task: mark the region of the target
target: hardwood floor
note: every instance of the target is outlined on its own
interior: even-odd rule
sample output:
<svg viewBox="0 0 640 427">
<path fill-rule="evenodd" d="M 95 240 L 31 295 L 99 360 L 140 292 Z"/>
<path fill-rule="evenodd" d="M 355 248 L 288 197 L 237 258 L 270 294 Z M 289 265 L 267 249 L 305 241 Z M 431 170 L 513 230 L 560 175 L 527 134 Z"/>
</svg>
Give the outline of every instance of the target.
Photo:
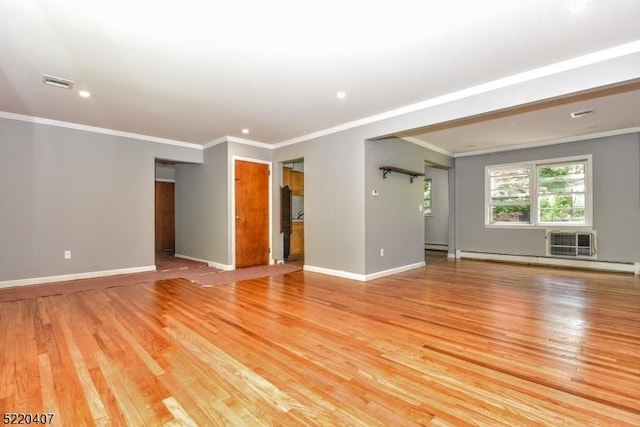
<svg viewBox="0 0 640 427">
<path fill-rule="evenodd" d="M 625 274 L 613 274 L 444 259 L 419 269 L 365 283 L 305 272 L 203 288 L 180 279 L 0 303 L 0 412 L 54 412 L 53 425 L 386 425 L 640 425 L 640 278 Z"/>
</svg>

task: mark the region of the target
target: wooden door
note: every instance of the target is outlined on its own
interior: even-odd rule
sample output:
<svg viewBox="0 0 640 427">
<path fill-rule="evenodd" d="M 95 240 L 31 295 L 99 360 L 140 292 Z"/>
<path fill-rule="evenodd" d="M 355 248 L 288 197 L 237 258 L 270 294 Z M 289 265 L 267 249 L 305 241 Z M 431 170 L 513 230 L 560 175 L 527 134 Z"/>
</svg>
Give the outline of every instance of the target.
<svg viewBox="0 0 640 427">
<path fill-rule="evenodd" d="M 175 214 L 174 183 L 170 182 L 161 182 L 155 181 L 155 250 L 158 252 L 173 252 L 175 247 Z"/>
<path fill-rule="evenodd" d="M 246 267 L 256 265 L 264 265 L 269 263 L 269 166 L 266 164 L 235 160 L 235 208 L 236 212 L 235 233 L 236 267 Z"/>
</svg>

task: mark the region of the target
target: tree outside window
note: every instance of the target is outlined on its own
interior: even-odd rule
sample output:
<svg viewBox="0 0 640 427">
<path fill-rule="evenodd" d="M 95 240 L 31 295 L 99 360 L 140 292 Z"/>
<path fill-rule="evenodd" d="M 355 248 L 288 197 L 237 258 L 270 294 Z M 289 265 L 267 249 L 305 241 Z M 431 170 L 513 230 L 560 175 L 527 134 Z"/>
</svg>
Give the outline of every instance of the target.
<svg viewBox="0 0 640 427">
<path fill-rule="evenodd" d="M 491 225 L 526 224 L 539 226 L 550 225 L 562 225 L 589 226 L 591 217 L 590 204 L 591 193 L 588 185 L 591 161 L 590 157 L 577 159 L 569 158 L 508 165 L 499 165 L 487 167 L 487 196 L 486 203 L 487 213 L 486 224 Z"/>
<path fill-rule="evenodd" d="M 568 222 L 572 223 L 585 221 L 585 188 L 585 162 L 538 167 L 538 185 L 539 219 L 540 223 L 555 222 Z"/>
<path fill-rule="evenodd" d="M 424 179 L 424 188 L 423 209 L 424 215 L 430 216 L 433 215 L 432 208 L 432 179 Z"/>
</svg>

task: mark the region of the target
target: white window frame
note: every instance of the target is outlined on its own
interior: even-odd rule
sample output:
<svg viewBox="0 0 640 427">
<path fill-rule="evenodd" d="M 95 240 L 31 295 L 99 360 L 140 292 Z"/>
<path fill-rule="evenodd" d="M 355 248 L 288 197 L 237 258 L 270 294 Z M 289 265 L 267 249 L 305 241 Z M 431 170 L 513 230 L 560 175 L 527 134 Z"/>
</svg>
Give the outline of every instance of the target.
<svg viewBox="0 0 640 427">
<path fill-rule="evenodd" d="M 507 164 L 489 165 L 485 166 L 485 228 L 540 228 L 544 229 L 555 228 L 576 228 L 589 229 L 593 226 L 592 219 L 593 210 L 592 181 L 592 155 L 587 155 L 538 160 Z M 539 222 L 538 185 L 538 171 L 540 167 L 576 162 L 585 162 L 585 222 Z M 490 211 L 491 205 L 491 184 L 490 173 L 492 169 L 527 168 L 531 171 L 529 193 L 531 204 L 530 219 L 530 223 L 498 222 L 490 223 L 491 215 Z"/>
</svg>

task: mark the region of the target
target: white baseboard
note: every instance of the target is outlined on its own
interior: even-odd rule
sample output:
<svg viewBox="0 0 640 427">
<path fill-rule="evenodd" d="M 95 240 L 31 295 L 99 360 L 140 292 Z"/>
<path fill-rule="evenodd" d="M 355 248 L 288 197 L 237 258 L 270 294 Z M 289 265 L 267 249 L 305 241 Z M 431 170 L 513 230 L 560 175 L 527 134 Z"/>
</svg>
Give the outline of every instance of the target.
<svg viewBox="0 0 640 427">
<path fill-rule="evenodd" d="M 94 278 L 136 273 L 152 271 L 156 270 L 155 264 L 150 266 L 146 266 L 109 270 L 61 275 L 22 279 L 4 281 L 0 281 L 0 288 L 6 288 L 20 286 L 25 286 L 74 280 Z"/>
<path fill-rule="evenodd" d="M 459 250 L 456 253 L 456 258 L 463 259 L 472 259 L 509 262 L 553 266 L 586 269 L 609 271 L 634 273 L 634 264 L 596 261 L 574 259 L 556 258 L 537 256 L 512 255 L 477 252 L 470 252 Z"/>
<path fill-rule="evenodd" d="M 233 270 L 236 268 L 232 265 L 227 265 L 208 260 L 192 257 L 185 255 L 175 253 L 174 257 L 193 261 L 207 263 L 208 267 L 213 267 L 221 270 L 228 271 Z"/>
<path fill-rule="evenodd" d="M 346 271 L 336 270 L 319 267 L 304 264 L 303 270 L 311 272 L 324 274 L 348 279 L 360 281 L 365 281 L 365 275 L 347 272 Z"/>
<path fill-rule="evenodd" d="M 421 262 L 394 268 L 374 273 L 369 274 L 365 276 L 365 281 L 372 280 L 399 273 L 423 267 L 426 265 L 426 261 L 421 261 Z"/>
<path fill-rule="evenodd" d="M 387 276 L 422 267 L 426 265 L 424 261 L 417 263 L 403 266 L 365 275 L 347 272 L 345 271 L 329 269 L 308 265 L 304 265 L 303 269 L 307 271 L 319 273 L 364 282 Z"/>
<path fill-rule="evenodd" d="M 640 262 L 636 262 L 635 264 L 634 262 L 634 274 L 636 275 L 640 275 Z"/>
</svg>

